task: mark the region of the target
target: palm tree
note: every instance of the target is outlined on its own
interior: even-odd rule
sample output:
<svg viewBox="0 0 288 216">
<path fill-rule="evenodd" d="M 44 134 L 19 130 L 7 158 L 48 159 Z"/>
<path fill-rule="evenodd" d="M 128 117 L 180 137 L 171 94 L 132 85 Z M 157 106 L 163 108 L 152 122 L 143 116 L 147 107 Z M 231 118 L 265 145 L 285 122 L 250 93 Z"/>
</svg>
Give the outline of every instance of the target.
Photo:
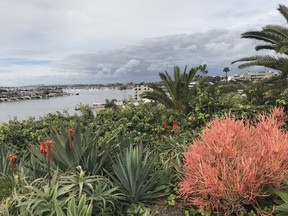
<svg viewBox="0 0 288 216">
<path fill-rule="evenodd" d="M 260 31 L 249 31 L 242 34 L 241 38 L 247 38 L 259 40 L 266 42 L 262 45 L 255 46 L 256 51 L 261 50 L 272 50 L 279 54 L 288 55 L 288 28 L 282 26 L 276 25 L 267 25 Z M 288 58 L 281 56 L 257 55 L 254 56 L 242 58 L 236 61 L 232 62 L 232 64 L 238 62 L 247 62 L 240 65 L 239 64 L 239 68 L 243 68 L 251 66 L 262 66 L 281 71 L 283 76 L 287 78 L 288 72 Z M 288 23 L 288 7 L 283 5 L 279 5 L 278 11 L 281 13 Z"/>
<path fill-rule="evenodd" d="M 118 101 L 115 99 L 110 99 L 112 100 L 106 99 L 105 100 L 104 108 L 116 108 L 117 106 L 116 102 Z"/>
<path fill-rule="evenodd" d="M 225 67 L 223 70 L 223 72 L 227 73 L 226 74 L 225 77 L 226 81 L 228 81 L 228 77 L 227 74 L 230 70 L 229 67 Z"/>
<path fill-rule="evenodd" d="M 147 85 L 154 90 L 152 91 L 147 91 L 142 94 L 143 98 L 152 100 L 157 101 L 162 104 L 169 108 L 173 109 L 178 112 L 187 112 L 190 107 L 189 106 L 190 99 L 192 98 L 194 92 L 190 84 L 198 71 L 207 74 L 206 66 L 205 64 L 191 69 L 187 73 L 187 65 L 181 74 L 179 66 L 174 66 L 174 81 L 171 77 L 167 72 L 163 73 L 164 72 L 158 73 L 162 81 L 161 85 L 154 83 Z M 203 77 L 197 81 L 197 84 L 202 85 L 207 79 L 207 77 Z"/>
</svg>

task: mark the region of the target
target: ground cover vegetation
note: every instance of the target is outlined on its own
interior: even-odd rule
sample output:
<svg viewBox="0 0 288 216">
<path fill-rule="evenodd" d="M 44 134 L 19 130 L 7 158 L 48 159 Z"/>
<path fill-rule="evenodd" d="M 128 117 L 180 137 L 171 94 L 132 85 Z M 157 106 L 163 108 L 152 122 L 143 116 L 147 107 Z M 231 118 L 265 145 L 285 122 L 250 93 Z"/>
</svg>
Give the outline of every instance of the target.
<svg viewBox="0 0 288 216">
<path fill-rule="evenodd" d="M 142 96 L 153 100 L 148 103 L 140 101 L 136 106 L 132 100 L 128 100 L 123 107 L 117 106 L 114 100 L 106 100 L 107 106 L 95 115 L 88 105 L 79 105 L 80 115 L 69 115 L 66 111 L 47 115 L 37 119 L 32 118 L 22 121 L 15 119 L 0 125 L 0 215 L 62 215 L 76 216 L 83 215 L 229 215 L 288 215 L 288 191 L 287 187 L 288 159 L 288 135 L 287 130 L 288 94 L 287 77 L 281 76 L 259 81 L 228 81 L 227 76 L 220 81 L 212 84 L 205 64 L 192 68 L 174 66 L 174 78 L 167 72 L 159 74 L 163 85 L 150 84 L 154 91 Z M 279 11 L 286 17 L 286 6 L 280 6 Z M 224 68 L 223 72 L 228 73 L 230 68 Z M 280 52 L 284 51 L 286 40 Z"/>
</svg>

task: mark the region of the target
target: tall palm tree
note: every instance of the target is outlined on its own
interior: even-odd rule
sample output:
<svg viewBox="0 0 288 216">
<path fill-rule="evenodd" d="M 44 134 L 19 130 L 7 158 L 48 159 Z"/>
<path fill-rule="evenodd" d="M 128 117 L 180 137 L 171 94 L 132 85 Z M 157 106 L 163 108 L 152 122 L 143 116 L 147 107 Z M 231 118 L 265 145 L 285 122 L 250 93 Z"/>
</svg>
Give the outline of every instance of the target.
<svg viewBox="0 0 288 216">
<path fill-rule="evenodd" d="M 226 81 L 228 81 L 228 77 L 227 74 L 230 70 L 229 67 L 225 67 L 223 70 L 223 72 L 227 73 L 226 74 L 225 77 Z"/>
<path fill-rule="evenodd" d="M 187 72 L 187 65 L 182 74 L 178 65 L 174 67 L 174 81 L 172 78 L 167 72 L 163 73 L 164 72 L 158 73 L 162 81 L 161 85 L 154 83 L 147 85 L 154 90 L 152 91 L 143 92 L 142 96 L 147 99 L 158 101 L 167 107 L 173 109 L 178 112 L 184 112 L 188 111 L 190 99 L 192 98 L 194 91 L 190 84 L 198 71 L 207 74 L 206 66 L 205 64 L 191 69 Z M 205 77 L 203 77 L 197 81 L 197 85 L 201 85 L 208 79 Z"/>
<path fill-rule="evenodd" d="M 116 102 L 118 101 L 115 99 L 110 99 L 112 100 L 106 99 L 105 100 L 104 108 L 116 108 L 117 106 Z"/>
<path fill-rule="evenodd" d="M 283 54 L 283 56 L 256 55 L 254 56 L 242 58 L 231 63 L 242 62 L 247 62 L 240 65 L 239 64 L 239 68 L 243 68 L 251 66 L 262 66 L 281 71 L 283 76 L 287 78 L 288 72 L 288 59 L 284 56 L 288 54 L 288 28 L 282 26 L 276 25 L 267 25 L 260 31 L 249 31 L 242 34 L 241 38 L 247 38 L 259 40 L 266 42 L 264 43 L 266 44 L 258 45 L 255 48 L 256 51 L 261 50 L 272 50 L 279 54 Z M 278 11 L 281 13 L 288 23 L 288 7 L 283 5 L 279 5 Z"/>
</svg>

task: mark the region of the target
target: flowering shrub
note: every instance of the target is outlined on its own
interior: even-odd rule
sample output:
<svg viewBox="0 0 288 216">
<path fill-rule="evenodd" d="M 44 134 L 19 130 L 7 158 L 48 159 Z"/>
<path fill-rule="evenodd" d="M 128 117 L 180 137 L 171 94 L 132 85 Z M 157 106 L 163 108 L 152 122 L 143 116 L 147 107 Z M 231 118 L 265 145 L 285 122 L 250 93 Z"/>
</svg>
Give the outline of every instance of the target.
<svg viewBox="0 0 288 216">
<path fill-rule="evenodd" d="M 184 153 L 184 176 L 179 185 L 178 196 L 186 200 L 188 205 L 193 205 L 207 209 L 212 209 L 217 212 L 223 214 L 230 214 L 244 209 L 244 205 L 253 205 L 258 197 L 262 197 L 269 196 L 268 186 L 279 188 L 284 179 L 288 169 L 288 135 L 287 131 L 280 129 L 286 120 L 282 108 L 273 108 L 269 115 L 259 114 L 254 122 L 249 122 L 247 119 L 237 120 L 228 113 L 222 120 L 218 118 L 210 122 L 208 126 L 203 130 L 201 138 L 188 147 L 188 151 Z"/>
</svg>

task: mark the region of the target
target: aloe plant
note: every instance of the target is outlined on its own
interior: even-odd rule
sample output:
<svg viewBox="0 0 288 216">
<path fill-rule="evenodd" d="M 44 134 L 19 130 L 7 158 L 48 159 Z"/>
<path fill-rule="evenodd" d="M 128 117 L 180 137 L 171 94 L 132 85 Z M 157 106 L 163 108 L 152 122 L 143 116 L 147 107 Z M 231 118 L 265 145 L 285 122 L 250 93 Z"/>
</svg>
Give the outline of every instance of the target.
<svg viewBox="0 0 288 216">
<path fill-rule="evenodd" d="M 142 204 L 133 204 L 127 209 L 126 214 L 128 216 L 146 216 L 157 215 L 156 213 L 151 211 L 151 209 L 146 207 Z"/>
<path fill-rule="evenodd" d="M 139 146 L 132 146 L 132 145 L 124 151 L 124 153 L 119 154 L 113 162 L 113 173 L 108 173 L 115 185 L 119 187 L 120 191 L 125 194 L 126 200 L 130 203 L 146 203 L 154 200 L 162 196 L 163 196 L 163 188 L 159 186 L 159 181 L 161 177 L 160 172 L 155 172 L 151 173 L 155 158 L 155 156 L 151 155 L 147 149 L 145 155 Z"/>
<path fill-rule="evenodd" d="M 55 143 L 51 149 L 51 157 L 50 166 L 52 171 L 58 169 L 63 172 L 70 170 L 74 170 L 76 166 L 80 165 L 88 174 L 94 175 L 101 174 L 102 167 L 105 163 L 109 157 L 109 155 L 113 149 L 113 141 L 115 137 L 112 133 L 110 140 L 103 140 L 99 141 L 99 132 L 92 131 L 92 128 L 88 128 L 83 132 L 79 125 L 77 125 L 73 134 L 73 140 L 71 140 L 71 134 L 67 134 L 67 133 L 64 127 L 60 131 L 53 129 L 51 131 L 50 137 Z M 39 150 L 39 148 L 34 146 L 35 147 L 31 147 L 31 161 L 25 162 L 26 166 L 38 174 L 38 176 L 42 174 L 46 171 L 47 174 L 47 159 L 43 156 Z M 71 146 L 71 142 L 73 142 L 72 148 Z"/>
<path fill-rule="evenodd" d="M 0 145 L 0 175 L 5 175 L 9 174 L 9 160 L 7 158 L 9 151 L 2 145 Z"/>
<path fill-rule="evenodd" d="M 78 203 L 78 205 L 76 204 L 75 197 L 72 195 L 70 196 L 71 198 L 68 203 L 67 215 L 64 211 L 63 211 L 57 201 L 54 202 L 55 208 L 56 216 L 91 216 L 92 214 L 92 202 L 88 203 L 90 204 L 88 206 L 87 203 L 86 194 L 82 195 Z"/>
<path fill-rule="evenodd" d="M 12 197 L 4 202 L 6 207 L 0 206 L 0 215 L 17 215 L 30 216 L 35 215 L 39 216 L 50 215 L 61 215 L 64 211 L 64 215 L 91 215 L 90 212 L 94 215 L 113 215 L 116 208 L 116 205 L 121 197 L 121 195 L 113 185 L 111 181 L 102 176 L 87 176 L 83 170 L 78 166 L 78 171 L 74 173 L 61 173 L 61 175 L 56 171 L 52 174 L 52 179 L 48 179 L 48 175 L 30 182 L 25 179 L 22 184 L 14 188 Z M 74 214 L 75 211 L 79 213 L 81 214 Z"/>
</svg>

